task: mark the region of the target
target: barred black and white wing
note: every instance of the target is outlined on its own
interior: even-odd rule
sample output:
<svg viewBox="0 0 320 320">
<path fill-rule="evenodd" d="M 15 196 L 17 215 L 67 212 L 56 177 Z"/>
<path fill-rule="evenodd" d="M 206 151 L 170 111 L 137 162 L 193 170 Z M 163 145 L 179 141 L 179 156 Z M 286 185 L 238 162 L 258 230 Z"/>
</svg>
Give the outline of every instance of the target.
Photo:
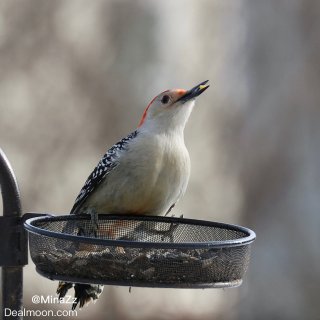
<svg viewBox="0 0 320 320">
<path fill-rule="evenodd" d="M 90 195 L 99 185 L 110 172 L 119 164 L 118 159 L 119 155 L 119 151 L 124 150 L 129 142 L 137 136 L 138 132 L 136 130 L 121 140 L 110 148 L 105 154 L 99 162 L 93 171 L 87 179 L 84 185 L 76 199 L 70 213 L 73 214 L 77 214 L 82 205 L 85 201 Z"/>
</svg>

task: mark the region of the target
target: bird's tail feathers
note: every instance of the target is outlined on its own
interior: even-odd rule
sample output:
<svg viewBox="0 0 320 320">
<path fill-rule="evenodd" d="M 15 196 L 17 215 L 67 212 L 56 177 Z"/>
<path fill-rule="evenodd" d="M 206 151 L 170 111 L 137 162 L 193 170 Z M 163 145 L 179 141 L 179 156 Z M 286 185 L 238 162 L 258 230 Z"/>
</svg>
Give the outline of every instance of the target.
<svg viewBox="0 0 320 320">
<path fill-rule="evenodd" d="M 103 286 L 99 285 L 81 284 L 76 284 L 65 282 L 59 282 L 59 284 L 57 290 L 57 294 L 59 295 L 59 299 L 61 299 L 67 294 L 68 290 L 74 286 L 75 294 L 74 298 L 75 297 L 74 301 L 72 305 L 72 311 L 73 309 L 74 311 L 79 303 L 79 308 L 81 308 L 86 304 L 90 302 L 91 300 L 94 301 L 98 299 L 103 290 Z"/>
<path fill-rule="evenodd" d="M 63 282 L 60 281 L 58 285 L 57 291 L 56 292 L 58 295 L 59 300 L 64 298 L 70 288 L 71 289 L 73 287 L 73 283 Z"/>
</svg>

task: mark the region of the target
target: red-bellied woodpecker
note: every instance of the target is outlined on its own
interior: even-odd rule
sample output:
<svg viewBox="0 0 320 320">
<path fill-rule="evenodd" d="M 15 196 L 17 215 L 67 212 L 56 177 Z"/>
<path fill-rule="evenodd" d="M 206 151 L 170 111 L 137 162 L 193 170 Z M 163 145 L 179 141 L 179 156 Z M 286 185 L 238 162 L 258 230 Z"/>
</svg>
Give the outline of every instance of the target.
<svg viewBox="0 0 320 320">
<path fill-rule="evenodd" d="M 71 211 L 71 214 L 90 213 L 130 214 L 145 215 L 160 215 L 168 213 L 185 192 L 188 183 L 190 172 L 190 158 L 184 142 L 184 128 L 194 106 L 195 98 L 208 88 L 206 80 L 190 90 L 176 89 L 164 91 L 153 99 L 146 108 L 137 129 L 108 150 L 88 178 L 80 192 Z M 73 310 L 79 302 L 81 308 L 88 301 L 97 299 L 102 291 L 103 286 L 95 285 L 75 284 L 74 286 L 76 299 Z M 60 282 L 57 291 L 61 299 L 73 285 L 70 283 Z"/>
</svg>

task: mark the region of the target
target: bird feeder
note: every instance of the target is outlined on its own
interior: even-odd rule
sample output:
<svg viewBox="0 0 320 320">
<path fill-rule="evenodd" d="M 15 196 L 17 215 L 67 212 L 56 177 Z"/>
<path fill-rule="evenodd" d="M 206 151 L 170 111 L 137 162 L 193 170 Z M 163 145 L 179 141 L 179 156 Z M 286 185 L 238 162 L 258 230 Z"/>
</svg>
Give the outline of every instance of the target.
<svg viewBox="0 0 320 320">
<path fill-rule="evenodd" d="M 12 169 L 4 154 L 0 151 L 0 178 L 3 201 L 4 215 L 0 220 L 0 229 L 5 240 L 0 244 L 1 264 L 3 271 L 3 308 L 16 302 L 15 309 L 22 307 L 22 266 L 27 264 L 27 240 L 24 228 L 28 231 L 30 254 L 39 274 L 50 279 L 78 283 L 146 287 L 187 288 L 214 288 L 235 287 L 241 284 L 249 263 L 251 245 L 255 238 L 255 233 L 250 229 L 239 226 L 208 221 L 183 218 L 100 214 L 97 222 L 89 215 L 70 215 L 56 216 L 43 213 L 39 214 L 26 213 L 21 219 L 19 194 Z M 8 273 L 8 266 L 17 272 L 19 276 Z M 15 288 L 13 301 L 8 301 L 9 292 L 11 296 Z M 79 228 L 84 229 L 83 235 L 79 235 Z"/>
</svg>

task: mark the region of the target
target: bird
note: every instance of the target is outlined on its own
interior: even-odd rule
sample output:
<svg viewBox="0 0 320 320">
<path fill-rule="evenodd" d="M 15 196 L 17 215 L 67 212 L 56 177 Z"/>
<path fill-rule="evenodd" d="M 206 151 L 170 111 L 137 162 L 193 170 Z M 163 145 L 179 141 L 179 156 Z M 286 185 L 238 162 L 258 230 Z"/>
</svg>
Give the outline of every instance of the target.
<svg viewBox="0 0 320 320">
<path fill-rule="evenodd" d="M 209 87 L 208 79 L 189 90 L 181 89 L 173 89 L 164 91 L 151 100 L 145 109 L 137 128 L 110 148 L 103 156 L 87 179 L 69 214 L 77 214 L 88 213 L 96 215 L 104 213 L 113 214 L 150 215 L 155 216 L 168 214 L 185 193 L 190 175 L 190 157 L 184 141 L 184 129 L 195 104 L 195 99 Z M 60 281 L 56 292 L 61 300 L 73 286 L 76 295 L 72 307 L 73 311 L 79 303 L 80 308 L 92 300 L 97 300 L 102 292 L 104 286 L 92 284 L 76 284 Z"/>
</svg>

